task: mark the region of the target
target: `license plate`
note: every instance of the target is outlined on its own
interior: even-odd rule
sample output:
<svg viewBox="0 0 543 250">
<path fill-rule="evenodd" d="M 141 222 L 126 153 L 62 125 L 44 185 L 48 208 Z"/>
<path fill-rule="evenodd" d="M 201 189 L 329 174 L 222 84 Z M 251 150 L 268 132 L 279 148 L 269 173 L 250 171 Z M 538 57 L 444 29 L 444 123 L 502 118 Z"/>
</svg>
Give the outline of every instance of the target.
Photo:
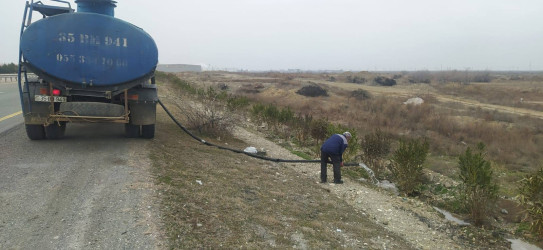
<svg viewBox="0 0 543 250">
<path fill-rule="evenodd" d="M 38 102 L 51 102 L 51 98 L 50 96 L 42 95 L 35 95 L 35 101 Z M 59 96 L 53 96 L 54 102 L 65 102 L 67 101 L 67 97 Z"/>
</svg>

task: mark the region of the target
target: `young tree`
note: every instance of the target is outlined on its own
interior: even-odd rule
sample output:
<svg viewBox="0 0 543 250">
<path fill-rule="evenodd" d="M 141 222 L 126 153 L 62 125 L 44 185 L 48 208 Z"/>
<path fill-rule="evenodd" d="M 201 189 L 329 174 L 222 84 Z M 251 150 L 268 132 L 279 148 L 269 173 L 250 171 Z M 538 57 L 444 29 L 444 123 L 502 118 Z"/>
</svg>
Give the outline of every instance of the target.
<svg viewBox="0 0 543 250">
<path fill-rule="evenodd" d="M 523 205 L 526 205 L 528 213 L 532 219 L 531 228 L 532 232 L 536 234 L 543 239 L 543 166 L 537 173 L 530 175 L 522 180 L 519 190 L 520 192 L 519 199 Z"/>
<path fill-rule="evenodd" d="M 422 183 L 422 177 L 423 163 L 425 162 L 429 149 L 429 144 L 426 140 L 414 139 L 401 139 L 399 148 L 394 153 L 391 160 L 391 167 L 390 169 L 398 187 L 405 195 L 413 195 L 416 190 Z"/>
<path fill-rule="evenodd" d="M 373 170 L 378 177 L 382 177 L 385 171 L 386 165 L 385 167 L 384 161 L 385 157 L 390 153 L 391 140 L 389 135 L 385 133 L 380 130 L 376 130 L 374 133 L 368 134 L 364 136 L 364 140 L 361 146 L 363 153 L 363 159 Z"/>
<path fill-rule="evenodd" d="M 474 224 L 480 226 L 485 222 L 486 217 L 494 204 L 497 197 L 498 186 L 493 182 L 493 173 L 490 162 L 484 159 L 485 154 L 484 150 L 486 146 L 482 143 L 477 144 L 477 152 L 472 152 L 471 148 L 467 148 L 464 154 L 459 156 L 459 162 L 460 178 L 462 182 L 460 187 L 461 195 L 464 205 L 470 213 Z"/>
</svg>

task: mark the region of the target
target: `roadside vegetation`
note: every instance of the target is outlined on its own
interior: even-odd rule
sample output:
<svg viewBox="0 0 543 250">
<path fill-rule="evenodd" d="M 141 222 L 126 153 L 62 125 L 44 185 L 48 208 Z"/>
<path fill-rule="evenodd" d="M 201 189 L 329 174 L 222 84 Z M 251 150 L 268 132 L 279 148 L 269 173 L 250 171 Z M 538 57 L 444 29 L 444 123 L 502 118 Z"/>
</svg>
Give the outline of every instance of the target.
<svg viewBox="0 0 543 250">
<path fill-rule="evenodd" d="M 325 249 L 348 248 L 366 248 L 377 249 L 385 245 L 398 249 L 413 249 L 410 245 L 399 236 L 392 234 L 373 222 L 362 211 L 353 211 L 352 206 L 342 199 L 331 194 L 329 189 L 315 182 L 308 182 L 293 169 L 273 162 L 265 162 L 200 144 L 185 134 L 162 112 L 157 112 L 157 132 L 152 143 L 151 158 L 159 192 L 162 221 L 168 243 L 167 248 L 175 249 L 242 248 L 256 249 L 279 248 Z M 163 92 L 161 99 L 183 124 L 189 124 L 190 119 L 186 112 L 190 103 L 194 103 L 193 109 L 199 109 L 198 103 L 213 100 L 222 104 L 234 103 L 249 110 L 243 97 L 221 94 L 208 88 L 200 88 L 174 76 L 158 73 L 157 80 Z M 210 126 L 200 132 L 197 126 L 190 129 L 213 143 L 234 148 L 243 148 L 246 144 L 230 136 L 222 136 L 224 132 L 220 126 Z M 211 120 L 222 117 L 243 115 L 236 112 L 222 113 L 223 109 L 217 106 L 216 115 L 201 116 L 198 124 L 211 124 Z M 238 123 L 244 119 L 235 119 Z"/>
<path fill-rule="evenodd" d="M 517 190 L 517 183 L 531 177 L 543 156 L 543 119 L 528 117 L 454 103 L 443 103 L 438 100 L 439 95 L 454 96 L 485 103 L 533 109 L 538 112 L 543 110 L 541 99 L 543 76 L 510 73 L 472 72 L 455 71 L 438 73 L 422 71 L 390 73 L 349 72 L 338 74 L 283 74 L 274 72 L 257 74 L 250 73 L 234 74 L 223 72 L 185 73 L 177 75 L 159 73 L 159 80 L 173 83 L 189 95 L 197 96 L 208 110 L 189 119 L 192 128 L 203 134 L 217 138 L 228 138 L 224 133 L 234 121 L 227 119 L 236 114 L 255 123 L 273 138 L 287 142 L 285 146 L 304 158 L 317 159 L 320 145 L 328 136 L 348 130 L 354 135 L 345 157 L 346 161 L 364 161 L 374 171 L 379 179 L 394 180 L 404 195 L 420 196 L 422 200 L 465 216 L 470 222 L 487 227 L 505 223 L 517 223 L 517 234 L 523 234 L 526 223 L 531 223 L 536 240 L 538 236 L 538 204 L 525 186 L 534 186 L 531 182 Z M 346 168 L 343 175 L 356 179 L 369 177 L 363 170 Z M 402 104 L 415 94 L 425 100 L 421 105 Z M 516 208 L 520 203 L 514 198 L 520 193 L 523 206 L 537 213 L 527 214 Z M 451 181 L 428 178 L 427 170 L 440 174 Z M 377 86 L 397 89 L 375 92 L 363 86 Z M 305 86 L 313 86 L 309 94 L 297 93 Z M 312 96 L 313 91 L 323 91 L 328 94 Z M 500 215 L 500 210 L 505 212 L 521 211 L 515 214 Z M 537 185 L 533 193 L 543 193 Z M 530 214 L 529 221 L 518 219 Z M 510 204 L 501 207 L 493 204 Z M 350 86 L 361 86 L 354 89 Z"/>
<path fill-rule="evenodd" d="M 522 180 L 519 189 L 520 193 L 519 197 L 522 204 L 526 205 L 528 213 L 530 217 L 530 228 L 533 233 L 537 235 L 541 238 L 543 237 L 543 191 L 543 166 L 537 172 L 526 177 Z"/>
<path fill-rule="evenodd" d="M 423 183 L 423 168 L 429 149 L 429 143 L 422 139 L 401 139 L 398 148 L 393 154 L 391 160 L 390 170 L 392 173 L 393 178 L 396 184 L 402 193 L 406 195 L 414 195 L 420 193 L 420 189 Z"/>
<path fill-rule="evenodd" d="M 498 191 L 498 187 L 493 179 L 493 171 L 491 167 L 491 163 L 485 159 L 485 146 L 482 142 L 477 145 L 477 151 L 474 153 L 470 147 L 467 148 L 464 154 L 459 156 L 459 164 L 461 184 L 460 187 L 460 196 L 466 209 L 470 212 L 470 215 L 475 225 L 480 226 L 484 224 L 488 216 L 491 212 L 496 200 Z"/>
</svg>

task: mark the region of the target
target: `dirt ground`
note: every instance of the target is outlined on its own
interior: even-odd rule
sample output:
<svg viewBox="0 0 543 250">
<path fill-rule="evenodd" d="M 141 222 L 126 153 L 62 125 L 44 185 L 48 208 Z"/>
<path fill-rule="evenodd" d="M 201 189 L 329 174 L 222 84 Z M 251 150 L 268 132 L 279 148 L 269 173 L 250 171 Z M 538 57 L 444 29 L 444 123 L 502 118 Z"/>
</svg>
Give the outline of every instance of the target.
<svg viewBox="0 0 543 250">
<path fill-rule="evenodd" d="M 288 164 L 263 161 L 201 144 L 182 132 L 163 112 L 158 112 L 156 137 L 152 142 L 151 158 L 158 185 L 164 229 L 171 248 L 289 248 L 315 249 L 320 248 L 401 249 L 508 249 L 511 244 L 504 239 L 504 233 L 477 229 L 470 226 L 461 226 L 448 221 L 429 205 L 416 199 L 400 197 L 362 181 L 344 177 L 346 183 L 342 185 L 318 183 L 319 167 L 314 164 Z M 241 119 L 232 132 L 234 138 L 208 139 L 214 143 L 238 149 L 250 146 L 265 150 L 268 156 L 280 158 L 296 159 L 297 157 L 267 138 L 257 127 Z M 177 117 L 183 117 L 178 107 L 190 105 L 190 100 L 184 99 L 175 88 L 163 84 L 159 97 Z"/>
</svg>

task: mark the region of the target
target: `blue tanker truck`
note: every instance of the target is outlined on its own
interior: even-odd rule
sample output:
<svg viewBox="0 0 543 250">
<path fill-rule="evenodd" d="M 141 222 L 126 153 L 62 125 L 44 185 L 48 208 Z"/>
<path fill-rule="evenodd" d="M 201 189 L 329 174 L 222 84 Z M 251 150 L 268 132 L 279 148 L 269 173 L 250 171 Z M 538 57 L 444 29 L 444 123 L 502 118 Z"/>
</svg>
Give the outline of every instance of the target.
<svg viewBox="0 0 543 250">
<path fill-rule="evenodd" d="M 126 136 L 133 137 L 153 138 L 155 132 L 157 89 L 154 79 L 154 74 L 158 61 L 158 50 L 153 38 L 139 27 L 114 17 L 115 0 L 76 0 L 77 12 L 68 1 L 54 0 L 47 4 L 32 1 L 26 3 L 21 29 L 19 63 L 19 90 L 26 131 L 30 140 L 57 139 L 63 137 L 67 124 L 71 122 L 101 122 L 124 123 Z M 39 20 L 33 22 L 33 16 L 40 16 Z"/>
</svg>

